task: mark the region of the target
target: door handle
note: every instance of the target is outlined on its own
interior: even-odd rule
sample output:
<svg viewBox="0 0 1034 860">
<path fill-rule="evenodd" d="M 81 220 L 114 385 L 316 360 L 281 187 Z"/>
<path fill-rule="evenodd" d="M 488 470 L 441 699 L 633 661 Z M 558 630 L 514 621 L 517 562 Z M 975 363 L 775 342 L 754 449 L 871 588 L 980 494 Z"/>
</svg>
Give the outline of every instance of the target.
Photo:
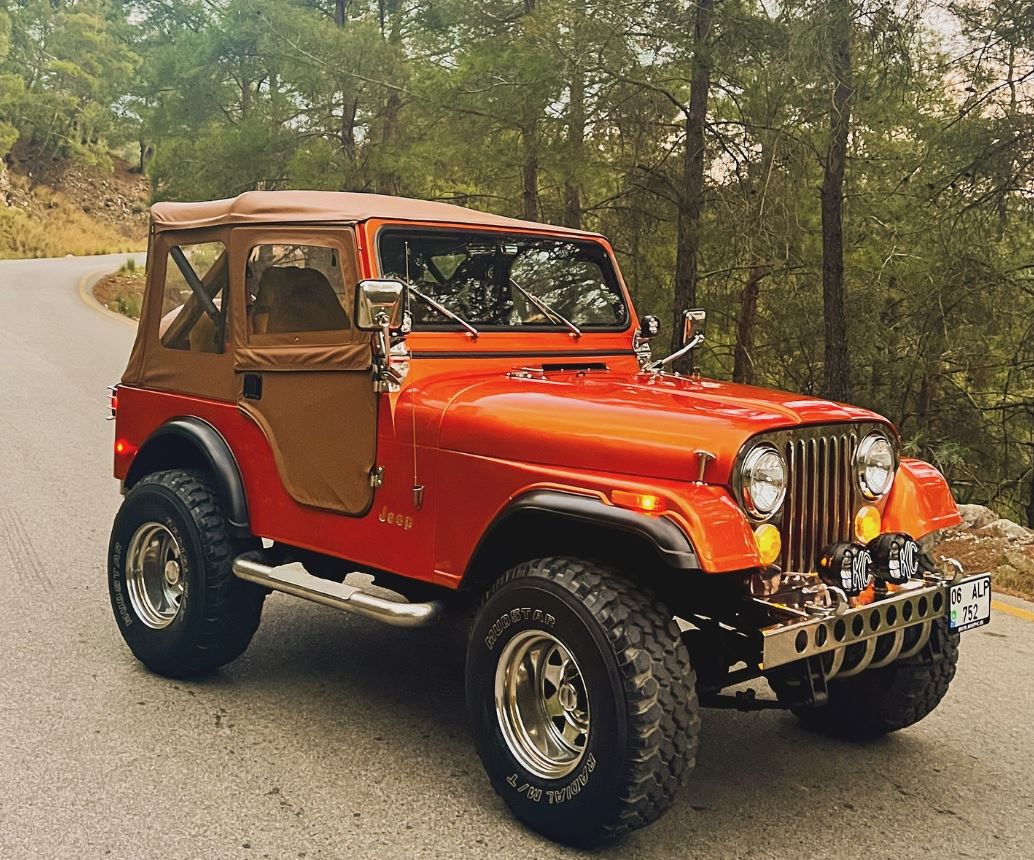
<svg viewBox="0 0 1034 860">
<path fill-rule="evenodd" d="M 251 400 L 260 400 L 262 396 L 262 378 L 259 374 L 249 373 L 245 373 L 243 381 L 243 398 Z"/>
</svg>

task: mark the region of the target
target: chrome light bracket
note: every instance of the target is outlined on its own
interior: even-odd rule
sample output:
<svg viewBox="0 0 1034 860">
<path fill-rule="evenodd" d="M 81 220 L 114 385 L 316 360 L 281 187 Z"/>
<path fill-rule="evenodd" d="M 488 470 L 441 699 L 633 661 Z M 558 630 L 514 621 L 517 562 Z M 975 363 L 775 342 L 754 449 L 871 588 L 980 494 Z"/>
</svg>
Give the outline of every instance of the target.
<svg viewBox="0 0 1034 860">
<path fill-rule="evenodd" d="M 633 349 L 636 355 L 640 369 L 644 370 L 648 369 L 653 360 L 652 350 L 648 338 L 644 336 L 642 329 L 637 329 L 634 335 L 633 342 Z"/>
</svg>

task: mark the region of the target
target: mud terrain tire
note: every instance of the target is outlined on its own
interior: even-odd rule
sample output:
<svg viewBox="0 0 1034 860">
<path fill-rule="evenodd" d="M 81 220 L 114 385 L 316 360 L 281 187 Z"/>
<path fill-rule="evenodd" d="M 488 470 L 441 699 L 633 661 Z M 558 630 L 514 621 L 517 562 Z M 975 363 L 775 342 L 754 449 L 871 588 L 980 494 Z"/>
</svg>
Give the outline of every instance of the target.
<svg viewBox="0 0 1034 860">
<path fill-rule="evenodd" d="M 669 808 L 695 762 L 700 722 L 693 669 L 670 611 L 617 572 L 587 561 L 564 557 L 535 560 L 510 569 L 490 590 L 474 622 L 466 663 L 467 701 L 476 747 L 493 786 L 517 817 L 541 834 L 568 844 L 590 846 L 612 840 L 658 819 Z M 524 700 L 523 716 L 537 711 L 540 700 L 562 701 L 565 715 L 551 717 L 548 704 L 541 710 L 552 723 L 588 714 L 583 735 L 567 751 L 569 771 L 552 775 L 514 739 L 514 727 L 526 724 L 513 718 L 511 701 Z M 567 696 L 549 681 L 535 682 L 536 676 L 550 674 L 549 661 L 565 652 L 564 673 L 572 668 L 573 682 L 560 684 Z M 528 690 L 541 691 L 538 701 L 527 696 Z M 521 736 L 543 737 L 542 730 Z"/>
<path fill-rule="evenodd" d="M 255 542 L 234 541 L 228 533 L 218 494 L 203 473 L 174 470 L 147 475 L 132 488 L 116 516 L 109 545 L 108 578 L 111 605 L 121 633 L 134 655 L 151 670 L 170 677 L 187 677 L 206 673 L 234 660 L 246 649 L 258 625 L 266 591 L 234 576 L 231 567 L 234 556 L 256 546 Z M 162 582 L 155 586 L 152 574 L 149 595 L 140 598 L 142 577 L 128 571 L 136 535 L 138 547 L 147 539 L 155 549 L 140 548 L 136 558 L 145 558 L 150 550 L 152 567 L 157 551 L 175 563 L 173 578 L 181 591 L 177 604 L 161 596 Z"/>
<path fill-rule="evenodd" d="M 931 713 L 943 699 L 956 672 L 960 634 L 950 632 L 945 618 L 934 623 L 928 644 L 916 655 L 881 668 L 868 670 L 851 677 L 831 680 L 828 684 L 829 701 L 826 705 L 815 708 L 791 708 L 796 717 L 809 729 L 829 736 L 852 740 L 872 739 L 913 725 Z M 776 679 L 769 680 L 778 698 L 785 691 Z"/>
</svg>

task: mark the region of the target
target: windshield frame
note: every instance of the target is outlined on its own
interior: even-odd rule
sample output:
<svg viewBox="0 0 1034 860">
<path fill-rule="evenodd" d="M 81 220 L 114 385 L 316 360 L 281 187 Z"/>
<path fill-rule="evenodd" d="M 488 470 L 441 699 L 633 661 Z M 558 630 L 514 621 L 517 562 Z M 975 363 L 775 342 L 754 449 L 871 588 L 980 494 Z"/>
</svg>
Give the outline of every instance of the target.
<svg viewBox="0 0 1034 860">
<path fill-rule="evenodd" d="M 605 241 L 590 234 L 550 232 L 547 228 L 541 231 L 531 230 L 495 229 L 477 225 L 429 225 L 401 222 L 386 222 L 378 226 L 372 244 L 378 272 L 385 277 L 382 255 L 382 243 L 385 238 L 396 235 L 415 236 L 428 236 L 458 234 L 470 236 L 482 236 L 495 242 L 511 238 L 517 240 L 528 239 L 553 241 L 588 246 L 601 254 L 600 266 L 606 286 L 619 296 L 625 311 L 625 322 L 618 324 L 578 324 L 582 337 L 597 334 L 621 334 L 629 332 L 635 325 L 635 309 L 618 269 L 612 250 Z M 487 323 L 471 321 L 481 335 L 490 334 L 557 333 L 570 334 L 570 330 L 562 323 L 540 323 L 513 325 Z M 413 325 L 413 333 L 467 333 L 458 322 L 444 320 L 440 322 L 422 322 Z"/>
</svg>

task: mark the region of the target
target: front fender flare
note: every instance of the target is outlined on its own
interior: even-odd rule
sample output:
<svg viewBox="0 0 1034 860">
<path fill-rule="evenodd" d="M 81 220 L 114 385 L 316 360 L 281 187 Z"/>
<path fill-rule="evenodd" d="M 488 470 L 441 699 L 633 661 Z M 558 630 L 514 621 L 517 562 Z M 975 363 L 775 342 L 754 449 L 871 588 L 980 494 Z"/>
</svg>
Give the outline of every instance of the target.
<svg viewBox="0 0 1034 860">
<path fill-rule="evenodd" d="M 697 570 L 700 566 L 696 552 L 689 538 L 677 524 L 668 518 L 648 515 L 607 504 L 598 498 L 555 490 L 540 489 L 531 491 L 515 499 L 498 516 L 489 530 L 489 534 L 511 516 L 528 511 L 538 511 L 574 521 L 604 526 L 644 538 L 651 543 L 662 558 L 674 569 Z"/>
</svg>

